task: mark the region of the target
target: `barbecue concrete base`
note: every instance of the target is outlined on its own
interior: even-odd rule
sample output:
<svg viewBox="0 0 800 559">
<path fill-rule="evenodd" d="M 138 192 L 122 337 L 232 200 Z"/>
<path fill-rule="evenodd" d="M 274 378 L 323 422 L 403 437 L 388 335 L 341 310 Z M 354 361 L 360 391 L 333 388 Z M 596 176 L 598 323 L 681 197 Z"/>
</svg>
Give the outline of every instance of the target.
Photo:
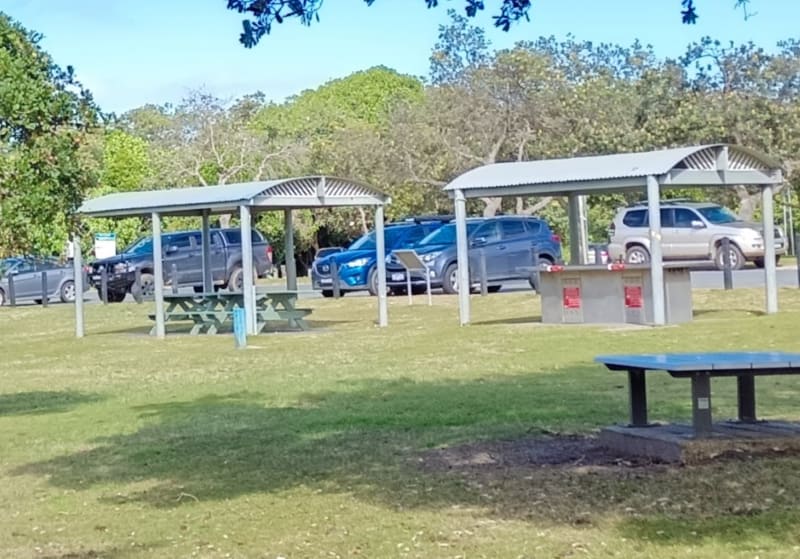
<svg viewBox="0 0 800 559">
<path fill-rule="evenodd" d="M 689 464 L 704 462 L 723 455 L 800 452 L 800 423 L 776 421 L 760 421 L 753 423 L 742 423 L 735 421 L 714 422 L 712 436 L 705 438 L 695 438 L 691 425 L 679 424 L 655 424 L 645 427 L 611 426 L 601 430 L 599 438 L 600 444 L 623 455 L 646 457 L 658 461 Z"/>
</svg>

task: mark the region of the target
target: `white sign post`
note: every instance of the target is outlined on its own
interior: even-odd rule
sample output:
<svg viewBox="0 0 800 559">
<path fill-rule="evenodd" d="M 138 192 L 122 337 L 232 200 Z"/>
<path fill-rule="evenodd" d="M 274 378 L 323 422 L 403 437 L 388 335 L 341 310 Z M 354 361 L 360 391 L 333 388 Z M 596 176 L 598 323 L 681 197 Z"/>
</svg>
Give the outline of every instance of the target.
<svg viewBox="0 0 800 559">
<path fill-rule="evenodd" d="M 412 288 L 411 283 L 411 271 L 420 271 L 424 274 L 426 281 L 428 297 L 428 305 L 432 307 L 432 297 L 430 281 L 430 275 L 428 267 L 420 258 L 414 250 L 406 249 L 392 251 L 393 253 L 406 269 L 407 290 L 409 299 L 409 305 L 413 304 Z"/>
<path fill-rule="evenodd" d="M 113 233 L 95 233 L 94 240 L 94 248 L 95 258 L 98 259 L 107 258 L 115 256 L 117 252 L 116 247 L 116 234 L 112 232 Z"/>
</svg>

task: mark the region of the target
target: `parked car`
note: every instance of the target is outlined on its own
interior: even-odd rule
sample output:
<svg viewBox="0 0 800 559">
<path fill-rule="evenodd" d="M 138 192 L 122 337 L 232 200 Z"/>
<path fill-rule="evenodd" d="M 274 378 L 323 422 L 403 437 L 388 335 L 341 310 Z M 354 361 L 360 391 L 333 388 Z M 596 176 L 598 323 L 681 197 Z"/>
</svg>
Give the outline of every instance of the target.
<svg viewBox="0 0 800 559">
<path fill-rule="evenodd" d="M 72 264 L 64 264 L 55 259 L 30 257 L 5 258 L 0 264 L 0 305 L 7 304 L 10 298 L 10 282 L 13 281 L 14 295 L 15 301 L 30 300 L 41 303 L 45 297 L 49 300 L 54 297 L 63 302 L 74 302 L 76 294 L 73 269 Z M 42 273 L 46 274 L 46 294 L 43 298 Z M 88 284 L 83 287 L 88 290 Z"/>
<path fill-rule="evenodd" d="M 375 231 L 366 234 L 355 241 L 345 250 L 313 261 L 311 275 L 313 288 L 321 291 L 324 297 L 333 297 L 333 267 L 336 266 L 339 282 L 339 288 L 342 293 L 367 289 L 373 295 L 378 293 L 377 277 Z M 411 218 L 405 221 L 386 224 L 384 236 L 386 254 L 397 248 L 413 247 L 427 235 L 451 220 L 452 216 Z"/>
<path fill-rule="evenodd" d="M 91 264 L 90 281 L 100 293 L 102 280 L 101 267 L 107 271 L 107 294 L 109 302 L 121 302 L 129 292 L 136 297 L 152 295 L 154 281 L 152 237 L 142 237 L 119 254 L 113 257 L 96 260 Z M 203 291 L 202 236 L 201 231 L 184 231 L 162 234 L 164 282 L 168 284 L 172 282 L 172 267 L 174 263 L 179 286 L 192 286 L 198 293 Z M 243 281 L 241 241 L 241 232 L 238 228 L 210 230 L 210 252 L 212 279 L 215 289 L 241 290 Z M 251 233 L 254 272 L 257 277 L 265 277 L 272 270 L 272 248 L 260 232 L 254 229 Z M 136 282 L 137 269 L 140 274 L 140 283 Z"/>
<path fill-rule="evenodd" d="M 661 201 L 660 216 L 661 220 L 662 252 L 664 260 L 709 260 L 721 269 L 724 264 L 722 239 L 727 237 L 730 241 L 730 261 L 733 269 L 741 269 L 747 260 L 759 267 L 764 267 L 764 242 L 761 224 L 741 220 L 734 213 L 718 204 L 680 200 Z M 630 263 L 645 263 L 650 261 L 650 249 L 648 209 L 644 203 L 619 209 L 611 225 L 611 241 L 609 245 L 609 255 L 612 260 L 624 260 Z M 786 252 L 786 241 L 784 233 L 778 226 L 774 229 L 776 261 Z"/>
<path fill-rule="evenodd" d="M 473 284 L 480 281 L 481 268 L 480 264 L 481 252 L 485 254 L 487 281 L 490 293 L 501 289 L 502 282 L 523 277 L 535 288 L 533 275 L 518 271 L 519 267 L 532 266 L 534 250 L 541 263 L 562 263 L 560 239 L 543 219 L 529 216 L 499 216 L 491 218 L 476 218 L 467 220 L 467 233 L 469 245 L 469 261 L 470 277 Z M 447 293 L 456 293 L 458 289 L 457 274 L 456 223 L 449 223 L 422 240 L 414 249 L 428 268 L 432 287 L 440 287 Z M 391 258 L 387 267 L 388 285 L 395 289 L 407 288 L 405 269 L 395 258 Z M 412 288 L 423 289 L 426 283 L 423 271 L 411 271 Z"/>
<path fill-rule="evenodd" d="M 317 252 L 315 256 L 315 260 L 324 258 L 331 255 L 337 253 L 342 252 L 346 249 L 343 247 L 323 247 L 325 248 L 320 248 Z"/>
</svg>

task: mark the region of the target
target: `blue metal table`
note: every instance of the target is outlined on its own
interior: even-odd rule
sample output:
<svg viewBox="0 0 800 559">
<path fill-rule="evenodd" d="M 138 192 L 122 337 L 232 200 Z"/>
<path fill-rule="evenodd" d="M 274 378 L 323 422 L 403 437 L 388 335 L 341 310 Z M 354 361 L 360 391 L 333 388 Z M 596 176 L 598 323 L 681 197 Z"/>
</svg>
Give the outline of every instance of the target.
<svg viewBox="0 0 800 559">
<path fill-rule="evenodd" d="M 629 384 L 630 426 L 640 427 L 648 425 L 645 373 L 649 371 L 667 371 L 673 378 L 691 378 L 693 425 L 695 437 L 710 436 L 712 428 L 710 377 L 729 377 L 734 375 L 737 379 L 738 419 L 742 422 L 756 422 L 755 389 L 755 377 L 765 375 L 800 374 L 800 353 L 774 352 L 712 352 L 708 353 L 682 353 L 597 356 L 594 361 L 605 364 L 608 369 L 616 371 L 627 371 Z"/>
</svg>

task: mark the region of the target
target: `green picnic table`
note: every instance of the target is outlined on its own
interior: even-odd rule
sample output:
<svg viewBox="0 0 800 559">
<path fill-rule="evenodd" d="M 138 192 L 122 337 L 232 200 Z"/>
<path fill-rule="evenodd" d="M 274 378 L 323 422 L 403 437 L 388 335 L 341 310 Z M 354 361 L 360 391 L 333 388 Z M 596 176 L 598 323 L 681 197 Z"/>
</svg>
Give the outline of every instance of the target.
<svg viewBox="0 0 800 559">
<path fill-rule="evenodd" d="M 244 307 L 244 295 L 240 292 L 217 291 L 210 293 L 176 294 L 164 294 L 165 307 L 164 314 L 164 324 L 170 323 L 191 321 L 193 325 L 189 334 L 196 335 L 201 333 L 214 334 L 232 321 L 234 307 Z M 256 320 L 256 329 L 259 334 L 269 322 L 286 321 L 291 328 L 305 331 L 311 329 L 304 318 L 311 313 L 311 309 L 297 308 L 296 303 L 298 296 L 298 291 L 257 290 L 255 294 Z M 149 318 L 155 321 L 155 314 L 150 314 Z M 151 336 L 155 334 L 155 326 L 150 331 Z"/>
</svg>

